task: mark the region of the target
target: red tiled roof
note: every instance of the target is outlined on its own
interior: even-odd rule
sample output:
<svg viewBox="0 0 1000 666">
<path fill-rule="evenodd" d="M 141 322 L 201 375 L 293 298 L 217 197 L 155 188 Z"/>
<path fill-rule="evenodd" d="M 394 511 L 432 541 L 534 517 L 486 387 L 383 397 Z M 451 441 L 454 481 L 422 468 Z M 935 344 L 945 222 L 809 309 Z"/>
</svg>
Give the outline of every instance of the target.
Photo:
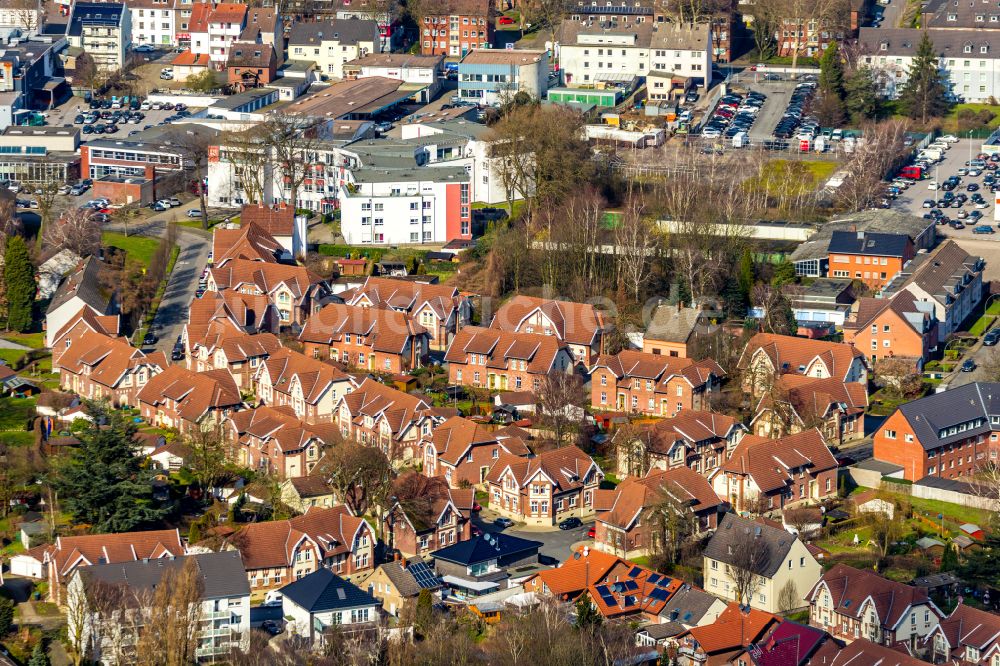
<svg viewBox="0 0 1000 666">
<path fill-rule="evenodd" d="M 565 344 L 554 336 L 537 333 L 517 333 L 473 326 L 465 326 L 455 335 L 445 355 L 445 361 L 466 364 L 468 354 L 474 353 L 488 356 L 486 366 L 494 368 L 507 368 L 510 361 L 525 361 L 528 373 L 547 374 L 553 367 L 559 351 L 565 349 Z"/>
<path fill-rule="evenodd" d="M 759 333 L 753 336 L 745 348 L 738 364 L 741 369 L 749 367 L 750 361 L 759 350 L 768 357 L 775 372 L 782 374 L 789 373 L 803 374 L 803 368 L 807 368 L 817 359 L 823 363 L 831 376 L 842 380 L 846 379 L 853 363 L 856 358 L 864 359 L 863 352 L 848 344 L 809 339 L 792 336 Z"/>
<path fill-rule="evenodd" d="M 596 516 L 597 520 L 625 530 L 629 530 L 642 512 L 667 496 L 696 513 L 719 506 L 724 503 L 716 494 L 708 480 L 697 472 L 687 467 L 678 467 L 666 471 L 654 470 L 647 476 L 643 478 L 628 477 L 620 483 L 614 491 L 613 503 L 610 509 Z"/>
<path fill-rule="evenodd" d="M 139 401 L 155 406 L 163 405 L 169 400 L 177 402 L 177 414 L 188 422 L 197 422 L 210 410 L 237 407 L 242 403 L 242 398 L 234 379 L 228 370 L 214 370 L 200 373 L 191 371 L 176 365 L 171 365 L 148 381 L 136 396 Z"/>
<path fill-rule="evenodd" d="M 506 470 L 510 469 L 519 488 L 523 488 L 540 472 L 550 479 L 554 487 L 553 492 L 557 493 L 583 487 L 589 474 L 594 471 L 603 478 L 603 474 L 592 458 L 575 446 L 571 445 L 557 449 L 546 451 L 532 458 L 524 458 L 503 452 L 490 469 L 485 480 L 489 483 L 499 484 Z"/>
<path fill-rule="evenodd" d="M 348 407 L 352 419 L 357 423 L 367 415 L 374 419 L 385 418 L 394 437 L 402 436 L 407 429 L 417 424 L 429 408 L 429 404 L 420 398 L 384 385 L 370 378 L 366 378 L 354 391 L 342 397 L 342 403 Z"/>
<path fill-rule="evenodd" d="M 252 224 L 258 227 L 273 237 L 284 236 L 292 236 L 294 229 L 294 208 L 283 203 L 273 206 L 266 206 L 259 203 L 244 205 L 241 211 L 240 220 L 242 225 Z"/>
<path fill-rule="evenodd" d="M 278 347 L 267 359 L 258 373 L 267 372 L 274 391 L 286 394 L 290 393 L 293 380 L 297 380 L 301 388 L 304 402 L 315 405 L 335 384 L 351 385 L 355 383 L 353 377 L 331 363 L 311 358 L 303 354 L 284 347 Z"/>
<path fill-rule="evenodd" d="M 455 287 L 437 284 L 429 284 L 406 280 L 398 280 L 381 277 L 368 277 L 364 284 L 351 295 L 348 303 L 355 305 L 366 303 L 414 313 L 427 303 L 441 321 L 447 321 L 464 299 Z"/>
<path fill-rule="evenodd" d="M 301 299 L 313 285 L 325 282 L 323 278 L 303 267 L 249 260 L 240 258 L 227 261 L 224 266 L 212 266 L 210 272 L 219 290 L 230 289 L 238 290 L 242 284 L 253 284 L 265 294 L 270 294 L 282 284 L 287 286 L 295 299 Z"/>
<path fill-rule="evenodd" d="M 551 594 L 571 600 L 576 598 L 593 583 L 604 581 L 607 574 L 617 566 L 631 567 L 631 563 L 619 557 L 591 548 L 581 547 L 559 567 L 539 572 L 532 580 L 535 586 L 544 584 Z"/>
<path fill-rule="evenodd" d="M 294 549 L 304 538 L 317 544 L 324 558 L 350 551 L 355 537 L 360 530 L 367 530 L 374 539 L 372 528 L 361 518 L 353 516 L 347 506 L 340 505 L 328 508 L 311 507 L 305 514 L 292 519 L 248 524 L 228 541 L 241 552 L 246 570 L 290 566 L 294 563 Z"/>
<path fill-rule="evenodd" d="M 455 415 L 433 429 L 430 439 L 434 446 L 439 459 L 454 466 L 458 465 L 471 449 L 478 446 L 496 446 L 506 453 L 520 457 L 528 456 L 531 452 L 523 439 L 519 436 L 508 433 L 504 430 L 496 430 Z"/>
<path fill-rule="evenodd" d="M 333 445 L 339 438 L 339 431 L 333 423 L 319 424 L 308 424 L 298 419 L 289 406 L 275 407 L 261 405 L 249 410 L 245 410 L 232 414 L 228 420 L 237 439 L 242 442 L 247 441 L 252 437 L 263 442 L 274 441 L 283 453 L 304 449 L 314 439 L 319 441 L 321 445 Z"/>
<path fill-rule="evenodd" d="M 241 3 L 218 3 L 210 13 L 208 19 L 210 23 L 225 23 L 242 24 L 246 18 L 247 6 Z"/>
<path fill-rule="evenodd" d="M 871 571 L 854 568 L 844 564 L 837 564 L 825 573 L 818 583 L 814 586 L 807 598 L 814 599 L 824 590 L 829 590 L 833 607 L 836 613 L 859 619 L 868 607 L 867 600 L 873 604 L 882 627 L 887 628 L 894 628 L 906 612 L 915 605 L 925 603 L 933 605 L 929 598 L 926 589 L 908 585 L 889 580 Z"/>
<path fill-rule="evenodd" d="M 796 434 L 777 439 L 772 439 L 751 435 L 744 437 L 722 469 L 728 473 L 749 475 L 764 493 L 786 487 L 794 478 L 792 468 L 807 467 L 812 474 L 836 468 L 838 464 L 826 444 L 821 433 L 816 429 L 810 429 Z"/>
<path fill-rule="evenodd" d="M 490 328 L 508 331 L 524 331 L 533 324 L 524 321 L 538 312 L 551 322 L 555 333 L 559 338 L 573 344 L 591 345 L 605 324 L 603 316 L 593 305 L 566 301 L 552 300 L 520 295 L 516 295 L 500 307 L 490 324 Z M 537 327 L 536 333 L 542 333 L 542 327 Z"/>
<path fill-rule="evenodd" d="M 277 263 L 277 258 L 284 251 L 283 247 L 266 228 L 254 222 L 244 223 L 240 228 L 232 229 L 216 228 L 213 234 L 213 268 L 220 268 L 230 261 L 237 259 L 270 263 Z"/>
<path fill-rule="evenodd" d="M 171 64 L 175 66 L 202 67 L 207 67 L 210 62 L 210 56 L 207 54 L 194 54 L 191 50 L 186 50 L 176 55 Z"/>
<path fill-rule="evenodd" d="M 182 556 L 185 552 L 178 530 L 171 529 L 121 533 L 57 537 L 55 544 L 48 546 L 49 557 L 55 564 L 57 574 L 61 577 L 66 575 L 79 566 L 89 566 L 105 563 L 116 563 L 140 560 L 146 558 L 154 559 L 165 556 Z"/>
<path fill-rule="evenodd" d="M 115 338 L 93 331 L 87 331 L 63 352 L 59 363 L 61 369 L 76 374 L 82 374 L 85 368 L 89 368 L 88 379 L 109 388 L 115 388 L 128 370 L 144 365 L 150 365 L 151 375 L 168 367 L 162 353 L 147 355 L 137 348 L 133 347 L 123 338 Z"/>
<path fill-rule="evenodd" d="M 600 355 L 590 370 L 592 374 L 597 368 L 607 368 L 618 380 L 619 386 L 625 387 L 637 378 L 655 381 L 659 385 L 665 385 L 671 378 L 679 376 L 684 378 L 694 387 L 701 387 L 713 377 L 723 378 L 726 372 L 712 359 L 695 360 L 690 358 L 672 357 L 631 350 L 624 350 L 615 355 Z"/>
<path fill-rule="evenodd" d="M 300 341 L 328 344 L 343 340 L 345 335 L 363 336 L 374 351 L 401 354 L 404 350 L 408 341 L 427 334 L 427 330 L 413 319 L 408 313 L 377 307 L 361 307 L 331 302 L 309 318 L 302 330 Z"/>
<path fill-rule="evenodd" d="M 858 382 L 845 382 L 836 377 L 818 378 L 794 374 L 786 374 L 780 376 L 774 383 L 777 388 L 787 396 L 787 402 L 793 409 L 801 423 L 808 423 L 818 419 L 826 419 L 832 411 L 844 408 L 846 416 L 856 416 L 864 412 L 868 406 L 867 388 Z M 774 393 L 763 395 L 758 405 L 757 413 L 773 405 Z"/>
<path fill-rule="evenodd" d="M 736 602 L 731 602 L 713 624 L 692 628 L 679 635 L 678 639 L 690 635 L 705 653 L 709 655 L 736 649 L 742 649 L 746 646 L 761 639 L 768 630 L 780 621 L 777 616 L 753 608 L 743 611 Z"/>
</svg>

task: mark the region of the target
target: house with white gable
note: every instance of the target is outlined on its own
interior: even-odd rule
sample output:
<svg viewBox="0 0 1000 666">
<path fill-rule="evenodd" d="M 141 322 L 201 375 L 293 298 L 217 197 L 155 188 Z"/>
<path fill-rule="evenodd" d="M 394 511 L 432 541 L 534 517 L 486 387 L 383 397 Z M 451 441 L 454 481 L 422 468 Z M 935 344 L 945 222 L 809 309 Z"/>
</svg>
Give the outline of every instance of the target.
<svg viewBox="0 0 1000 666">
<path fill-rule="evenodd" d="M 334 421 L 338 404 L 341 398 L 352 391 L 357 385 L 356 379 L 332 364 L 315 359 L 287 348 L 281 347 L 272 353 L 258 367 L 253 377 L 253 386 L 258 400 L 265 405 L 291 407 L 297 418 L 307 423 L 328 423 Z"/>
<path fill-rule="evenodd" d="M 944 615 L 929 597 L 926 589 L 889 580 L 869 570 L 856 569 L 844 564 L 837 564 L 825 573 L 807 595 L 810 614 L 810 624 L 826 631 L 836 638 L 848 642 L 862 638 L 885 645 L 906 644 L 912 650 L 936 629 Z"/>
<path fill-rule="evenodd" d="M 344 437 L 366 445 L 379 447 L 394 464 L 409 461 L 416 457 L 421 457 L 421 437 L 429 437 L 434 427 L 444 421 L 443 417 L 435 413 L 429 403 L 422 399 L 382 384 L 367 377 L 357 388 L 339 399 L 335 412 L 336 422 Z"/>
<path fill-rule="evenodd" d="M 869 366 L 863 352 L 852 345 L 776 334 L 758 333 L 751 338 L 741 355 L 737 366 L 744 372 L 744 389 L 758 398 L 771 387 L 778 376 L 792 374 L 822 379 L 833 377 L 845 382 L 867 383 Z"/>
<path fill-rule="evenodd" d="M 571 445 L 526 458 L 504 452 L 500 454 L 485 480 L 490 499 L 490 508 L 503 516 L 531 525 L 555 525 L 569 517 L 587 518 L 595 514 L 595 495 L 605 474 L 592 458 L 576 447 Z"/>
<path fill-rule="evenodd" d="M 46 337 L 46 346 L 52 347 L 56 336 L 80 311 L 86 308 L 98 316 L 110 315 L 116 313 L 116 304 L 113 294 L 108 293 L 100 286 L 99 275 L 101 262 L 95 257 L 91 256 L 86 259 L 59 285 L 47 309 L 45 321 Z"/>
</svg>

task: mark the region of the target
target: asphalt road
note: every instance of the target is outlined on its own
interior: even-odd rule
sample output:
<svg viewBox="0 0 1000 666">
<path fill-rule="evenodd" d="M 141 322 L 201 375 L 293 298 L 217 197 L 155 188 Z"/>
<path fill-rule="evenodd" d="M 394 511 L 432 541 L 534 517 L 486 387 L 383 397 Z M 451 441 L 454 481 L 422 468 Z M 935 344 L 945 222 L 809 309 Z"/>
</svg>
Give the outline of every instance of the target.
<svg viewBox="0 0 1000 666">
<path fill-rule="evenodd" d="M 570 530 L 563 530 L 553 527 L 551 531 L 543 531 L 520 529 L 516 526 L 503 530 L 496 526 L 487 518 L 490 514 L 488 510 L 483 509 L 487 515 L 485 520 L 477 514 L 473 517 L 473 523 L 485 532 L 502 532 L 509 535 L 541 542 L 540 554 L 562 562 L 568 559 L 572 553 L 571 547 L 575 544 L 584 541 L 593 541 L 587 537 L 587 532 L 594 524 L 593 518 L 584 522 L 582 527 Z"/>
<path fill-rule="evenodd" d="M 169 353 L 187 321 L 189 308 L 198 286 L 198 279 L 207 262 L 208 253 L 211 248 L 211 237 L 208 233 L 186 227 L 177 226 L 177 243 L 181 249 L 154 319 L 153 330 L 160 340 L 152 347 L 144 347 L 144 351 L 159 350 Z M 158 214 L 131 226 L 130 233 L 151 237 L 160 237 L 166 232 L 166 223 L 177 218 L 177 209 Z M 110 231 L 122 231 L 113 225 L 109 225 L 104 228 Z"/>
<path fill-rule="evenodd" d="M 787 108 L 793 90 L 796 84 L 792 82 L 780 81 L 782 82 L 759 82 L 749 86 L 750 90 L 755 90 L 767 95 L 765 102 L 750 130 L 750 138 L 752 143 L 756 144 L 771 138 L 775 127 Z"/>
<path fill-rule="evenodd" d="M 887 28 L 897 28 L 902 17 L 906 4 L 906 0 L 890 0 L 889 4 L 884 6 L 883 19 L 883 26 Z"/>
</svg>

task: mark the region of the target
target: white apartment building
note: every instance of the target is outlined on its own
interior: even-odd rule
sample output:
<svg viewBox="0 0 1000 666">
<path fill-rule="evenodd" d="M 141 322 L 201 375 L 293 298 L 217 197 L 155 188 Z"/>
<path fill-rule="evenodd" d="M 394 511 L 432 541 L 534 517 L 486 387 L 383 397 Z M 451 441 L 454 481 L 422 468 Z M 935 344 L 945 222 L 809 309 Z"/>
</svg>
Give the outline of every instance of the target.
<svg viewBox="0 0 1000 666">
<path fill-rule="evenodd" d="M 418 101 L 425 103 L 435 99 L 440 86 L 444 55 L 426 56 L 406 54 L 380 53 L 371 53 L 345 63 L 343 67 L 343 78 L 365 78 L 378 77 L 399 80 L 405 83 L 424 86 Z"/>
<path fill-rule="evenodd" d="M 74 646 L 100 663 L 117 664 L 117 652 L 133 647 L 136 638 L 134 629 L 156 619 L 150 617 L 151 609 L 145 605 L 153 596 L 153 590 L 168 570 L 178 576 L 187 562 L 193 559 L 203 584 L 200 607 L 191 614 L 198 618 L 195 639 L 195 655 L 199 662 L 224 659 L 236 648 L 246 649 L 249 644 L 250 620 L 250 589 L 238 550 L 176 557 L 140 560 L 111 564 L 100 564 L 79 569 L 74 573 L 68 587 L 68 600 L 70 632 L 82 645 Z M 124 603 L 112 609 L 103 608 L 88 597 L 89 581 L 99 581 L 120 590 Z M 82 630 L 74 625 L 83 622 Z M 84 612 L 74 612 L 78 607 Z"/>
<path fill-rule="evenodd" d="M 359 19 L 333 19 L 321 21 L 292 23 L 288 39 L 288 56 L 290 60 L 315 61 L 319 72 L 326 78 L 338 79 L 343 77 L 344 67 L 347 63 L 373 53 L 379 53 L 381 49 L 378 26 L 375 21 Z"/>
<path fill-rule="evenodd" d="M 177 11 L 174 6 L 175 0 L 127 0 L 131 15 L 131 29 L 134 44 L 147 44 L 155 46 L 172 46 L 176 44 L 176 17 Z"/>
<path fill-rule="evenodd" d="M 537 99 L 544 98 L 547 87 L 549 67 L 548 52 L 539 50 L 506 50 L 476 49 L 464 57 L 458 66 L 458 94 L 462 99 L 488 105 L 499 105 L 518 92 L 525 92 Z"/>
<path fill-rule="evenodd" d="M 711 30 L 708 24 L 684 25 L 647 21 L 641 16 L 631 17 L 625 16 L 623 21 L 563 21 L 556 50 L 566 85 L 579 87 L 592 85 L 598 82 L 628 82 L 637 77 L 645 77 L 650 73 L 671 74 L 680 79 L 696 79 L 698 84 L 708 87 L 711 81 Z"/>
<path fill-rule="evenodd" d="M 126 53 L 131 44 L 131 21 L 128 7 L 122 4 L 105 3 L 79 2 L 74 6 L 67 32 L 67 39 L 70 45 L 81 48 L 91 54 L 97 67 L 106 70 L 116 70 L 121 68 L 125 60 Z"/>
<path fill-rule="evenodd" d="M 471 239 L 469 176 L 463 167 L 401 169 L 384 171 L 380 169 L 361 169 L 352 173 L 352 181 L 341 188 L 340 196 L 341 214 L 341 230 L 348 244 L 396 245 L 401 244 L 444 243 L 457 238 Z"/>
<path fill-rule="evenodd" d="M 213 69 L 220 70 L 225 69 L 232 43 L 238 40 L 245 26 L 247 11 L 246 5 L 235 3 L 220 3 L 216 5 L 206 4 L 195 4 L 188 22 L 188 35 L 190 35 L 190 48 L 193 54 L 208 54 Z"/>
<path fill-rule="evenodd" d="M 931 28 L 926 31 L 934 45 L 939 68 L 947 77 L 952 93 L 968 102 L 986 102 L 1000 95 L 1000 30 Z M 923 34 L 920 29 L 907 29 L 861 28 L 859 32 L 859 44 L 862 63 L 869 66 L 875 71 L 884 95 L 891 99 L 897 98 L 908 80 L 908 73 Z"/>
<path fill-rule="evenodd" d="M 8 7 L 0 6 L 0 28 L 15 28 L 29 34 L 37 32 L 40 28 L 43 16 L 41 10 L 39 1 L 39 9 L 34 9 L 23 7 Z"/>
</svg>

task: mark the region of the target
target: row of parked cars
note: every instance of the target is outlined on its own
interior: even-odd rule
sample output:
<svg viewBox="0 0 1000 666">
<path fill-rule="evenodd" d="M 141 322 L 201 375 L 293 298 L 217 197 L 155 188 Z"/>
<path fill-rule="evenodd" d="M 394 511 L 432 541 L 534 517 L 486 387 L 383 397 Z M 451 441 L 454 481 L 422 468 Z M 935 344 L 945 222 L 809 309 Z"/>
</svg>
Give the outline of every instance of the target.
<svg viewBox="0 0 1000 666">
<path fill-rule="evenodd" d="M 814 93 L 817 85 L 815 81 L 804 81 L 796 85 L 785 111 L 779 120 L 773 132 L 774 137 L 778 139 L 788 139 L 794 136 L 811 139 L 815 137 L 819 129 L 819 122 L 813 117 L 805 114 L 806 108 Z"/>
<path fill-rule="evenodd" d="M 745 97 L 735 93 L 727 94 L 720 98 L 710 118 L 702 130 L 702 136 L 711 139 L 723 137 L 733 139 L 742 133 L 743 138 L 748 134 L 756 118 L 766 99 L 766 94 L 752 90 Z M 742 147 L 742 141 L 739 146 L 734 140 L 734 147 Z"/>
</svg>

